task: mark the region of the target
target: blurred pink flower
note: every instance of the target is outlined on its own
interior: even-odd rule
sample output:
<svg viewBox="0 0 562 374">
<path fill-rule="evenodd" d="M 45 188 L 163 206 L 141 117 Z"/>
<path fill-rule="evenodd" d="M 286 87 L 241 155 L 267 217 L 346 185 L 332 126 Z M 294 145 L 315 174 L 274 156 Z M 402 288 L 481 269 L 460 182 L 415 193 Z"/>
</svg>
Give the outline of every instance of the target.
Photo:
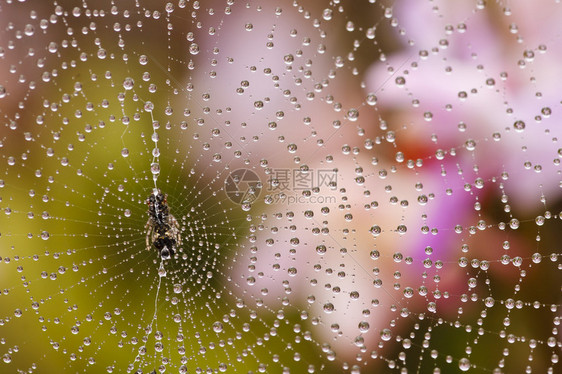
<svg viewBox="0 0 562 374">
<path fill-rule="evenodd" d="M 480 9 L 471 2 L 457 2 L 453 5 L 445 2 L 423 3 L 405 0 L 396 4 L 394 13 L 413 45 L 389 57 L 385 64 L 375 63 L 368 75 L 367 86 L 370 91 L 376 91 L 380 106 L 397 114 L 397 148 L 415 157 L 409 150 L 414 149 L 419 152 L 418 157 L 430 156 L 430 162 L 435 162 L 447 169 L 461 169 L 466 183 L 474 183 L 476 177 L 482 178 L 486 186 L 496 186 L 488 189 L 500 193 L 499 181 L 508 177 L 510 181 L 503 186 L 513 205 L 528 209 L 539 207 L 541 192 L 551 199 L 559 198 L 558 164 L 553 162 L 559 155 L 557 141 L 560 132 L 555 125 L 562 117 L 557 107 L 561 91 L 554 77 L 562 75 L 558 56 L 562 58 L 562 44 L 552 31 L 557 29 L 562 10 L 554 3 L 544 1 L 531 5 L 524 1 L 510 2 L 511 9 L 500 11 L 491 6 Z M 395 84 L 399 77 L 405 78 L 405 84 Z M 476 167 L 474 173 L 465 174 Z"/>
</svg>

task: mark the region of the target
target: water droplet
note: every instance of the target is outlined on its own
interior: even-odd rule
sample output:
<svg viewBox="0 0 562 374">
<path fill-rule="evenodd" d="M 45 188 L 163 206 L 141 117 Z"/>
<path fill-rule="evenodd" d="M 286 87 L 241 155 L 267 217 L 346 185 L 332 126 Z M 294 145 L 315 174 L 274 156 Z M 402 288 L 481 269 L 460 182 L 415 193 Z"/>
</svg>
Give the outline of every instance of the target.
<svg viewBox="0 0 562 374">
<path fill-rule="evenodd" d="M 375 225 L 371 227 L 370 230 L 369 230 L 372 235 L 376 237 L 377 236 L 381 234 L 382 230 L 378 225 Z"/>
<path fill-rule="evenodd" d="M 158 273 L 159 277 L 166 277 L 167 273 L 166 269 L 162 266 L 158 269 Z"/>
<path fill-rule="evenodd" d="M 469 360 L 466 358 L 461 358 L 459 361 L 459 367 L 461 371 L 467 371 L 469 370 L 471 365 Z"/>
<path fill-rule="evenodd" d="M 146 112 L 152 112 L 154 109 L 154 104 L 150 101 L 146 101 L 143 107 Z"/>
<path fill-rule="evenodd" d="M 289 54 L 285 55 L 283 59 L 284 59 L 285 64 L 290 65 L 292 64 L 294 60 L 294 56 L 292 54 Z"/>
<path fill-rule="evenodd" d="M 519 228 L 519 220 L 515 218 L 514 218 L 510 220 L 509 224 L 510 228 L 514 230 Z"/>
<path fill-rule="evenodd" d="M 370 327 L 369 323 L 365 321 L 361 321 L 358 326 L 359 329 L 361 333 L 367 333 Z"/>
<path fill-rule="evenodd" d="M 347 115 L 347 119 L 353 122 L 357 121 L 357 120 L 359 116 L 359 112 L 357 109 L 353 108 L 352 108 L 348 110 Z"/>
<path fill-rule="evenodd" d="M 380 334 L 383 341 L 389 341 L 392 337 L 392 331 L 386 328 L 382 330 Z"/>
<path fill-rule="evenodd" d="M 368 105 L 373 106 L 377 104 L 377 100 L 378 100 L 376 95 L 371 93 L 367 95 L 366 100 L 366 101 Z"/>
<path fill-rule="evenodd" d="M 132 78 L 128 77 L 123 81 L 123 86 L 125 90 L 129 90 L 133 89 L 134 85 L 134 80 Z"/>
<path fill-rule="evenodd" d="M 189 47 L 189 53 L 192 55 L 197 55 L 199 52 L 200 51 L 199 46 L 197 43 L 191 43 Z"/>
<path fill-rule="evenodd" d="M 217 333 L 219 333 L 223 331 L 223 325 L 222 323 L 217 321 L 218 322 L 213 323 L 213 331 Z"/>
<path fill-rule="evenodd" d="M 396 231 L 400 234 L 402 235 L 406 233 L 407 232 L 407 228 L 406 225 L 400 225 L 398 226 Z"/>
<path fill-rule="evenodd" d="M 525 122 L 519 120 L 515 122 L 513 126 L 514 126 L 514 128 L 517 132 L 521 132 L 524 131 L 525 127 Z"/>
</svg>

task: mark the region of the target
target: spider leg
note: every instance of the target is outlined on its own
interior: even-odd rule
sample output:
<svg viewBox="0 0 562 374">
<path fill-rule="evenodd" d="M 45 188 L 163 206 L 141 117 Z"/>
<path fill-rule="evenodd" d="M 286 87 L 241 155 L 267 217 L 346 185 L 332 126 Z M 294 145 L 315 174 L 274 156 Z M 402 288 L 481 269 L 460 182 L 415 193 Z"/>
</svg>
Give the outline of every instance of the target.
<svg viewBox="0 0 562 374">
<path fill-rule="evenodd" d="M 174 238 L 175 239 L 178 246 L 182 245 L 181 230 L 178 221 L 176 220 L 174 216 L 170 215 L 170 226 L 171 226 Z"/>
<path fill-rule="evenodd" d="M 149 251 L 152 245 L 152 244 L 153 228 L 151 225 L 151 220 L 150 217 L 145 226 L 146 232 L 146 238 L 145 236 L 146 244 L 146 249 Z"/>
</svg>

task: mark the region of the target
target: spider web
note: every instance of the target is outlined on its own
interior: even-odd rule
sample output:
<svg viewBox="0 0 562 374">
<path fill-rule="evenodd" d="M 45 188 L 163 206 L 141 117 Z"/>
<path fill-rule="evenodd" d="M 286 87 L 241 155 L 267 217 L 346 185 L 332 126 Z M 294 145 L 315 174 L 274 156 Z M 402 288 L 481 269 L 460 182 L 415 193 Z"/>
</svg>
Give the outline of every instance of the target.
<svg viewBox="0 0 562 374">
<path fill-rule="evenodd" d="M 178 1 L 14 2 L 1 3 L 0 138 L 0 257 L 0 353 L 4 372 L 253 372 L 515 372 L 555 372 L 559 370 L 560 278 L 560 154 L 557 123 L 560 109 L 560 5 L 556 2 L 412 1 Z M 172 259 L 161 259 L 153 246 L 147 247 L 147 199 L 155 188 L 166 194 L 170 212 L 177 220 L 182 241 Z"/>
</svg>

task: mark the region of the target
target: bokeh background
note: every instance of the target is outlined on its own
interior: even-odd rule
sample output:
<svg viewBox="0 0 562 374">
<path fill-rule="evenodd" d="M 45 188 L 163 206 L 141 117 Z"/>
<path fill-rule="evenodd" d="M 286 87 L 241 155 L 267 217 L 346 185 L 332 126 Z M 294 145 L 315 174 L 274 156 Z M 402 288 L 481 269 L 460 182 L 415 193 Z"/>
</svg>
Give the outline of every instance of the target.
<svg viewBox="0 0 562 374">
<path fill-rule="evenodd" d="M 557 1 L 276 1 L 67 1 L 4 1 L 0 6 L 0 208 L 0 356 L 0 372 L 116 372 L 244 373 L 363 372 L 559 372 L 561 186 L 559 133 L 562 67 L 561 8 Z M 180 226 L 182 241 L 173 259 L 162 261 L 147 238 L 147 196 L 160 188 Z M 251 170 L 260 180 L 257 198 L 240 203 L 229 200 L 224 181 L 237 169 Z M 318 178 L 319 170 L 337 176 L 332 185 L 316 179 L 305 187 L 295 185 L 296 178 Z M 241 194 L 256 185 L 239 184 Z"/>
</svg>

